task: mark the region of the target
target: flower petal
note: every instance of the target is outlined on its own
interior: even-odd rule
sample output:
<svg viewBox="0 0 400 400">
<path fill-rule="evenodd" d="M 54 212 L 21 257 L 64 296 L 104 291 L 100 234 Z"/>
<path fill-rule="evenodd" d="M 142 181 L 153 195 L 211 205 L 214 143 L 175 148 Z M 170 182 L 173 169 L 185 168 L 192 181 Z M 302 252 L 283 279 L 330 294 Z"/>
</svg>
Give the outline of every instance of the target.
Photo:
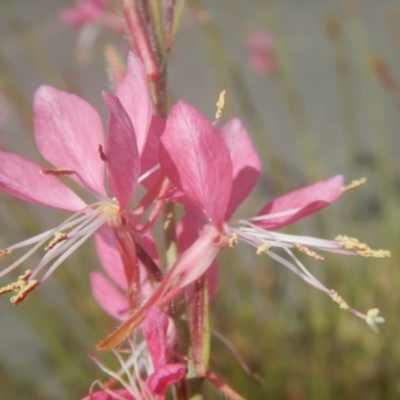
<svg viewBox="0 0 400 400">
<path fill-rule="evenodd" d="M 152 307 L 147 312 L 142 327 L 142 331 L 148 346 L 150 354 L 152 358 L 154 370 L 157 370 L 167 364 L 167 332 L 169 321 L 167 315 L 157 307 Z"/>
<path fill-rule="evenodd" d="M 225 216 L 225 220 L 229 220 L 233 213 L 248 195 L 256 183 L 260 175 L 261 165 L 259 158 L 247 131 L 239 119 L 233 119 L 221 128 L 220 133 L 230 153 L 233 167 L 233 183 L 231 196 L 227 211 Z"/>
<path fill-rule="evenodd" d="M 148 310 L 153 307 L 159 307 L 163 306 L 169 302 L 187 286 L 200 277 L 209 267 L 221 249 L 228 246 L 228 241 L 225 235 L 221 235 L 220 231 L 216 229 L 213 225 L 207 224 L 204 228 L 196 242 L 180 256 L 173 266 L 168 271 L 159 285 L 155 288 L 153 293 L 145 302 L 141 307 L 113 332 L 97 345 L 97 350 L 102 351 L 108 350 L 115 347 L 120 343 L 141 324 Z"/>
<path fill-rule="evenodd" d="M 154 393 L 160 395 L 164 394 L 165 390 L 170 386 L 178 382 L 184 378 L 187 373 L 187 368 L 184 364 L 176 363 L 172 363 L 166 365 L 160 369 L 154 372 L 148 379 L 146 383 L 149 389 Z"/>
<path fill-rule="evenodd" d="M 148 134 L 144 149 L 141 154 L 141 176 L 150 170 L 158 164 L 159 164 L 159 145 L 161 136 L 164 131 L 166 122 L 164 119 L 157 117 L 153 117 L 151 123 Z M 151 188 L 159 178 L 161 171 L 157 170 L 148 177 L 141 182 L 146 188 Z"/>
<path fill-rule="evenodd" d="M 126 76 L 118 86 L 116 94 L 129 116 L 136 133 L 139 152 L 142 153 L 145 143 L 153 112 L 152 102 L 148 91 L 147 76 L 142 62 L 138 56 L 131 52 L 128 59 L 128 64 Z"/>
<path fill-rule="evenodd" d="M 207 223 L 205 216 L 196 208 L 188 206 L 184 206 L 185 214 L 178 226 L 177 230 L 178 236 L 178 248 L 180 253 L 182 253 L 194 243 L 200 234 L 204 225 Z M 213 261 L 205 274 L 207 276 L 209 288 L 209 302 L 211 303 L 216 294 L 219 282 L 219 272 L 217 262 Z M 194 293 L 194 286 L 196 282 L 195 282 L 186 289 L 186 294 L 187 304 L 192 301 Z"/>
<path fill-rule="evenodd" d="M 95 240 L 97 253 L 104 270 L 113 281 L 115 283 L 122 289 L 127 290 L 127 282 L 123 266 L 113 230 L 105 225 L 98 229 L 95 235 Z"/>
<path fill-rule="evenodd" d="M 57 168 L 70 168 L 76 172 L 70 176 L 77 181 L 88 190 L 96 194 L 104 195 L 104 163 L 100 158 L 98 152 L 98 145 L 103 143 L 103 132 L 100 117 L 90 104 L 75 95 L 63 92 L 47 86 L 42 86 L 36 92 L 34 100 L 34 122 L 36 143 L 43 156 Z"/>
<path fill-rule="evenodd" d="M 0 151 L 0 187 L 12 196 L 31 202 L 71 211 L 78 211 L 86 206 L 84 202 L 70 189 L 60 181 L 57 177 L 50 175 L 40 174 L 41 167 L 19 155 Z"/>
<path fill-rule="evenodd" d="M 93 295 L 97 303 L 110 315 L 114 318 L 118 320 L 123 321 L 127 317 L 129 308 L 127 299 L 122 294 L 104 275 L 98 272 L 91 272 L 90 277 L 91 287 Z"/>
<path fill-rule="evenodd" d="M 118 98 L 108 93 L 104 93 L 104 99 L 110 113 L 109 124 L 109 128 L 106 146 L 106 152 L 110 189 L 119 202 L 120 211 L 126 210 L 135 192 L 140 170 L 140 161 L 135 132 L 129 117 Z"/>
<path fill-rule="evenodd" d="M 123 398 L 123 399 L 128 400 L 136 400 L 130 393 L 128 390 L 124 389 L 119 389 L 113 390 L 109 389 L 107 393 L 105 390 L 103 390 L 92 393 L 81 400 L 115 400 Z"/>
<path fill-rule="evenodd" d="M 257 221 L 251 221 L 265 229 L 274 230 L 290 224 L 333 203 L 340 197 L 343 184 L 343 175 L 338 175 L 331 178 L 292 192 L 286 195 L 280 197 L 267 204 L 258 214 Z M 263 216 L 267 217 L 265 219 L 259 218 Z M 270 214 L 277 214 L 275 216 Z"/>
<path fill-rule="evenodd" d="M 161 138 L 160 153 L 160 164 L 171 181 L 181 190 L 200 208 L 211 218 L 216 226 L 221 229 L 231 194 L 232 182 L 232 164 L 228 150 L 222 138 L 211 124 L 193 107 L 183 102 L 179 102 L 172 110 L 168 119 L 164 133 Z"/>
</svg>

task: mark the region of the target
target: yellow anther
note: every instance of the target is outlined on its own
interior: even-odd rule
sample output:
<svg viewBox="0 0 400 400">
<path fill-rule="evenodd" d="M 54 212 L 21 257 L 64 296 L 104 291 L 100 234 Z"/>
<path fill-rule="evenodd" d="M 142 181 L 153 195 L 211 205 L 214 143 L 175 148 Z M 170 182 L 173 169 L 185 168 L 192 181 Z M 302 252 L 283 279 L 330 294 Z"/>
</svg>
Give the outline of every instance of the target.
<svg viewBox="0 0 400 400">
<path fill-rule="evenodd" d="M 63 241 L 67 240 L 68 237 L 66 233 L 60 232 L 59 232 L 55 234 L 54 237 L 49 244 L 45 247 L 45 251 L 47 251 L 51 249 L 57 244 Z"/>
<path fill-rule="evenodd" d="M 236 246 L 238 242 L 238 238 L 236 233 L 231 233 L 233 234 L 229 237 L 228 244 L 230 248 L 231 246 L 231 248 Z"/>
<path fill-rule="evenodd" d="M 17 305 L 23 301 L 27 296 L 39 283 L 37 280 L 34 279 L 30 281 L 14 296 L 9 300 L 15 305 Z"/>
<path fill-rule="evenodd" d="M 334 302 L 338 303 L 341 309 L 347 310 L 349 307 L 345 300 L 334 290 L 331 290 L 331 298 L 332 298 Z"/>
<path fill-rule="evenodd" d="M 16 287 L 17 287 L 15 282 L 10 284 L 9 284 L 0 288 L 0 295 L 5 293 L 9 293 L 10 292 L 15 291 Z"/>
<path fill-rule="evenodd" d="M 338 242 L 339 246 L 347 250 L 354 250 L 358 255 L 366 257 L 386 258 L 391 257 L 390 251 L 384 250 L 373 250 L 366 244 L 361 242 L 356 238 L 340 235 L 334 239 Z"/>
<path fill-rule="evenodd" d="M 26 282 L 29 278 L 32 272 L 31 270 L 27 270 L 24 274 L 19 276 L 18 279 L 18 281 L 22 281 Z"/>
<path fill-rule="evenodd" d="M 341 192 L 344 193 L 356 188 L 362 185 L 367 182 L 367 179 L 364 177 L 361 178 L 353 181 L 348 185 L 344 186 L 341 188 Z"/>
<path fill-rule="evenodd" d="M 270 248 L 272 247 L 270 243 L 269 242 L 265 242 L 257 248 L 256 253 L 258 255 L 260 255 L 271 249 Z"/>
<path fill-rule="evenodd" d="M 219 95 L 219 96 L 218 100 L 216 104 L 217 108 L 217 111 L 215 115 L 215 117 L 218 121 L 221 118 L 223 109 L 224 109 L 225 103 L 225 98 L 226 90 L 223 90 Z"/>
<path fill-rule="evenodd" d="M 298 250 L 311 257 L 319 261 L 324 260 L 324 257 L 311 250 L 307 247 L 298 243 L 294 243 L 294 245 Z"/>
<path fill-rule="evenodd" d="M 5 293 L 14 292 L 17 294 L 10 299 L 13 304 L 16 305 L 23 301 L 27 296 L 39 283 L 37 280 L 33 279 L 28 281 L 30 274 L 31 276 L 31 271 L 27 270 L 23 275 L 19 276 L 17 281 L 0 288 L 0 295 Z"/>
<path fill-rule="evenodd" d="M 5 250 L 0 250 L 0 257 L 4 256 L 5 255 L 9 254 L 13 251 L 10 249 L 3 249 Z"/>
</svg>

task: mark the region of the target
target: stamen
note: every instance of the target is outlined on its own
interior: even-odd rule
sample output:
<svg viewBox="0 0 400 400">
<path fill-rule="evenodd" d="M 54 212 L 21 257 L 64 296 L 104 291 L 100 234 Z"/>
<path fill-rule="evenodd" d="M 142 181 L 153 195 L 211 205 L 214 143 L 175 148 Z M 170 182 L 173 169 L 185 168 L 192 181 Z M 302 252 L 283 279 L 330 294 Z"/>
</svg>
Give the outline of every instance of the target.
<svg viewBox="0 0 400 400">
<path fill-rule="evenodd" d="M 332 298 L 334 302 L 338 303 L 341 309 L 348 310 L 349 308 L 348 304 L 347 303 L 335 290 L 331 290 L 331 298 Z"/>
<path fill-rule="evenodd" d="M 379 316 L 380 309 L 375 308 L 373 309 L 368 310 L 367 315 L 366 321 L 367 323 L 374 332 L 379 333 L 379 330 L 376 324 L 379 323 L 381 324 L 385 322 L 385 320 L 384 318 Z"/>
<path fill-rule="evenodd" d="M 236 233 L 232 233 L 230 237 L 229 238 L 228 242 L 228 246 L 232 248 L 236 246 L 238 242 L 238 237 Z"/>
<path fill-rule="evenodd" d="M 93 205 L 89 206 L 82 210 L 81 210 L 70 217 L 56 228 L 46 231 L 41 234 L 29 239 L 12 246 L 12 249 L 16 249 L 28 246 L 35 244 L 34 246 L 15 262 L 0 272 L 0 277 L 4 276 L 17 267 L 21 264 L 46 243 L 55 233 L 61 230 L 68 229 L 81 222 L 87 220 L 88 215 L 79 216 L 84 213 L 88 210 L 97 205 L 95 202 Z M 95 208 L 92 212 L 96 212 Z"/>
<path fill-rule="evenodd" d="M 341 193 L 345 193 L 362 185 L 367 182 L 367 179 L 364 177 L 361 178 L 353 181 L 348 185 L 342 187 L 341 189 Z"/>
<path fill-rule="evenodd" d="M 40 175 L 41 174 L 47 175 L 69 175 L 75 173 L 75 171 L 69 168 L 54 168 L 46 169 L 48 168 L 43 168 L 39 170 Z"/>
<path fill-rule="evenodd" d="M 4 256 L 5 255 L 10 254 L 12 251 L 12 249 L 6 248 L 8 249 L 0 250 L 0 257 Z"/>
<path fill-rule="evenodd" d="M 56 244 L 61 242 L 67 240 L 68 236 L 66 233 L 60 232 L 56 232 L 58 233 L 55 233 L 54 237 L 50 243 L 45 247 L 45 251 L 47 251 L 53 248 Z"/>
<path fill-rule="evenodd" d="M 109 215 L 118 211 L 118 206 L 108 203 L 100 202 L 96 202 L 77 212 L 57 227 L 27 240 L 16 244 L 1 252 L 5 254 L 12 250 L 32 245 L 34 246 L 16 261 L 0 272 L 0 277 L 5 275 L 20 265 L 47 242 L 55 235 L 55 237 L 46 248 L 47 252 L 33 271 L 32 278 L 36 276 L 40 270 L 56 257 L 65 252 L 69 255 L 78 246 L 74 246 L 77 240 L 83 236 L 87 238 L 106 221 Z M 72 229 L 68 234 L 68 238 L 62 231 Z"/>
<path fill-rule="evenodd" d="M 260 255 L 271 249 L 272 246 L 271 243 L 267 242 L 265 242 L 257 248 L 256 253 L 258 255 Z"/>
<path fill-rule="evenodd" d="M 225 98 L 226 90 L 223 90 L 219 95 L 219 96 L 218 100 L 216 104 L 217 108 L 217 111 L 215 115 L 216 120 L 218 120 L 221 118 L 222 114 L 225 104 Z"/>
<path fill-rule="evenodd" d="M 358 255 L 366 257 L 386 258 L 391 257 L 390 251 L 384 250 L 373 250 L 366 244 L 361 242 L 356 238 L 346 236 L 342 235 L 339 235 L 334 239 L 338 242 L 339 246 L 347 250 L 354 250 Z"/>
<path fill-rule="evenodd" d="M 27 296 L 35 287 L 39 285 L 39 283 L 37 280 L 33 279 L 28 282 L 28 280 L 31 274 L 31 270 L 27 270 L 23 275 L 19 276 L 17 281 L 0 288 L 0 295 L 5 293 L 14 292 L 18 293 L 9 300 L 15 305 L 17 305 L 24 300 Z"/>
<path fill-rule="evenodd" d="M 100 144 L 98 144 L 98 153 L 101 160 L 105 162 L 107 161 L 107 157 L 103 150 L 103 146 Z"/>
<path fill-rule="evenodd" d="M 22 302 L 33 289 L 39 285 L 39 282 L 34 279 L 30 281 L 16 294 L 18 295 L 11 297 L 10 301 L 15 305 L 17 305 Z"/>
<path fill-rule="evenodd" d="M 60 256 L 49 268 L 45 274 L 40 281 L 45 281 L 66 258 L 67 258 L 91 236 L 92 236 L 95 231 L 106 222 L 107 216 L 102 214 L 102 216 L 98 216 L 91 219 L 90 223 L 80 229 L 76 228 L 76 235 L 73 239 L 71 239 L 75 234 L 72 230 L 69 235 L 69 240 L 61 245 L 59 249 L 55 249 L 55 253 L 48 252 L 43 258 L 39 264 L 34 271 L 34 276 L 46 265 L 53 259 L 59 255 Z"/>
<path fill-rule="evenodd" d="M 156 164 L 155 166 L 150 169 L 146 172 L 141 175 L 138 180 L 138 183 L 140 183 L 146 179 L 149 176 L 155 172 L 159 169 L 160 169 L 160 164 Z"/>
<path fill-rule="evenodd" d="M 294 245 L 298 250 L 311 257 L 319 261 L 324 260 L 324 257 L 311 250 L 307 247 L 298 243 L 294 243 Z"/>
</svg>

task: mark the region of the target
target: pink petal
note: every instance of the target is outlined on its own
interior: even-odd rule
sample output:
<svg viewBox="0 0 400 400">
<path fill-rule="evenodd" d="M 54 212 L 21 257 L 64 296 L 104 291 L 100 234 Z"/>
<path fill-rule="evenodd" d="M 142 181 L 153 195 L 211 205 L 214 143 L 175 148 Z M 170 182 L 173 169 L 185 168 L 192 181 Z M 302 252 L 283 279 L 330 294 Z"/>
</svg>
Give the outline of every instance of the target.
<svg viewBox="0 0 400 400">
<path fill-rule="evenodd" d="M 18 155 L 0 151 L 0 187 L 12 196 L 35 203 L 72 211 L 77 211 L 87 206 L 79 197 L 56 177 L 52 175 L 39 174 L 42 167 Z"/>
<path fill-rule="evenodd" d="M 229 220 L 233 213 L 236 209 L 250 193 L 259 178 L 261 169 L 261 163 L 247 131 L 239 119 L 233 119 L 223 126 L 220 132 L 230 153 L 233 167 L 233 183 L 231 196 L 227 211 L 225 216 L 225 220 Z"/>
<path fill-rule="evenodd" d="M 157 370 L 167 364 L 167 331 L 169 322 L 166 314 L 157 307 L 152 307 L 147 312 L 142 327 L 142 331 L 148 346 L 152 358 L 154 370 Z"/>
<path fill-rule="evenodd" d="M 340 197 L 343 184 L 343 175 L 338 175 L 331 178 L 292 192 L 276 199 L 266 205 L 257 215 L 260 216 L 266 215 L 265 219 L 259 220 L 255 223 L 265 229 L 274 230 L 290 224 L 333 203 Z M 278 214 L 276 217 L 272 218 L 271 214 Z M 284 214 L 279 216 L 280 212 Z"/>
<path fill-rule="evenodd" d="M 146 383 L 151 392 L 162 395 L 168 387 L 178 382 L 184 378 L 187 373 L 187 369 L 185 365 L 177 363 L 173 364 L 168 364 L 160 369 L 155 371 L 148 379 Z"/>
<path fill-rule="evenodd" d="M 104 225 L 98 229 L 95 235 L 95 240 L 97 253 L 103 267 L 103 268 L 111 279 L 122 289 L 127 290 L 127 282 L 124 269 L 118 249 L 114 233 L 112 229 Z"/>
<path fill-rule="evenodd" d="M 118 86 L 116 94 L 127 112 L 135 129 L 139 151 L 141 153 L 142 153 L 145 143 L 153 112 L 152 102 L 148 91 L 147 76 L 142 62 L 138 56 L 131 52 L 128 59 L 128 64 L 126 76 L 122 82 Z"/>
<path fill-rule="evenodd" d="M 268 75 L 272 75 L 276 70 L 276 58 L 274 54 L 274 45 L 272 36 L 268 33 L 263 31 L 258 31 L 260 32 L 253 33 L 250 37 L 247 44 L 247 48 L 249 57 L 249 62 L 251 66 L 254 70 Z"/>
<path fill-rule="evenodd" d="M 61 11 L 59 15 L 62 22 L 67 25 L 78 28 L 86 24 L 97 20 L 99 15 L 100 10 L 96 6 L 92 6 L 89 2 L 82 2 L 74 7 L 70 7 L 65 9 Z"/>
<path fill-rule="evenodd" d="M 204 225 L 207 222 L 205 218 L 204 214 L 200 213 L 198 209 L 189 206 L 185 206 L 185 215 L 178 226 L 178 247 L 181 254 L 192 245 L 196 240 L 201 232 Z M 209 286 L 209 301 L 211 302 L 214 298 L 216 294 L 219 282 L 219 272 L 217 263 L 214 260 L 206 272 Z M 187 302 L 190 303 L 194 294 L 194 283 L 186 289 L 186 294 Z"/>
<path fill-rule="evenodd" d="M 163 306 L 169 302 L 187 286 L 200 277 L 209 267 L 221 249 L 228 246 L 228 239 L 217 230 L 213 225 L 207 224 L 204 228 L 196 242 L 180 256 L 173 266 L 168 271 L 159 285 L 155 288 L 153 293 L 136 312 L 95 347 L 100 351 L 108 350 L 115 347 L 140 325 L 145 317 L 146 313 L 150 308 Z M 178 277 L 182 278 L 176 283 Z"/>
<path fill-rule="evenodd" d="M 99 115 L 87 102 L 75 95 L 63 92 L 47 86 L 42 86 L 36 92 L 34 102 L 34 122 L 36 143 L 43 156 L 57 168 L 70 168 L 77 173 L 69 175 L 90 191 L 96 194 L 104 194 L 104 163 L 100 158 L 98 152 L 98 145 L 103 143 L 103 133 L 101 121 Z"/>
<path fill-rule="evenodd" d="M 161 138 L 160 155 L 160 162 L 164 171 L 171 181 L 191 199 L 199 208 L 204 210 L 218 228 L 221 229 L 231 194 L 232 182 L 232 165 L 229 153 L 223 140 L 211 124 L 193 107 L 183 102 L 179 102 L 172 110 L 168 119 L 165 131 Z"/>
<path fill-rule="evenodd" d="M 163 284 L 168 285 L 170 281 L 179 276 L 180 278 L 168 295 L 169 298 L 171 299 L 189 285 L 195 281 L 208 271 L 220 250 L 228 247 L 228 238 L 224 235 L 220 234 L 213 225 L 207 224 L 203 228 L 199 235 L 198 239 L 181 255 L 165 276 L 160 286 Z M 154 291 L 157 292 L 159 288 Z M 163 302 L 166 301 L 164 297 Z"/>
<path fill-rule="evenodd" d="M 102 391 L 95 392 L 90 395 L 89 395 L 82 399 L 83 400 L 115 400 L 123 398 L 123 399 L 128 400 L 135 400 L 135 399 L 128 391 L 124 389 L 118 389 L 114 390 L 108 389 L 114 393 L 115 393 L 115 396 L 102 390 Z"/>
<path fill-rule="evenodd" d="M 104 99 L 110 113 L 109 124 L 109 129 L 106 146 L 106 152 L 110 189 L 119 202 L 120 211 L 124 211 L 128 206 L 135 192 L 140 170 L 140 162 L 135 132 L 129 117 L 118 98 L 108 93 L 104 93 Z"/>
<path fill-rule="evenodd" d="M 141 160 L 141 169 L 140 174 L 142 175 L 150 170 L 158 164 L 159 164 L 159 145 L 161 136 L 164 131 L 166 122 L 163 118 L 153 117 L 151 123 L 148 134 L 145 146 L 142 153 Z M 157 170 L 148 177 L 142 183 L 147 189 L 153 186 L 159 177 L 162 171 Z"/>
<path fill-rule="evenodd" d="M 90 275 L 91 287 L 93 295 L 97 303 L 110 315 L 114 318 L 121 321 L 127 318 L 129 308 L 127 299 L 121 293 L 112 283 L 99 272 L 91 272 Z"/>
</svg>

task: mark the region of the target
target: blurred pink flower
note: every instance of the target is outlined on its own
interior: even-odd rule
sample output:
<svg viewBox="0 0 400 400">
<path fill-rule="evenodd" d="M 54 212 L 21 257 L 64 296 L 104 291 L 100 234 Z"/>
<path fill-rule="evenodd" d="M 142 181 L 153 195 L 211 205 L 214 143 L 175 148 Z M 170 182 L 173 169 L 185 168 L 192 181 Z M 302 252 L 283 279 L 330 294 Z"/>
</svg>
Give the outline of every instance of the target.
<svg viewBox="0 0 400 400">
<path fill-rule="evenodd" d="M 64 9 L 60 13 L 60 19 L 65 24 L 75 28 L 81 28 L 87 24 L 103 26 L 117 33 L 121 33 L 123 29 L 123 24 L 121 18 L 113 13 L 110 9 L 110 0 L 77 0 L 76 6 Z"/>
<path fill-rule="evenodd" d="M 249 59 L 249 63 L 252 69 L 260 73 L 269 75 L 273 75 L 276 71 L 276 61 L 274 53 L 274 44 L 272 36 L 270 33 L 263 31 L 259 31 L 250 35 L 248 39 L 246 47 Z"/>
<path fill-rule="evenodd" d="M 114 13 L 112 6 L 115 0 L 77 0 L 76 5 L 62 10 L 59 14 L 59 19 L 66 25 L 79 30 L 78 38 L 75 51 L 78 59 L 84 62 L 90 60 L 94 45 L 103 28 L 107 29 L 112 32 L 121 35 L 124 29 L 122 18 Z"/>
</svg>

